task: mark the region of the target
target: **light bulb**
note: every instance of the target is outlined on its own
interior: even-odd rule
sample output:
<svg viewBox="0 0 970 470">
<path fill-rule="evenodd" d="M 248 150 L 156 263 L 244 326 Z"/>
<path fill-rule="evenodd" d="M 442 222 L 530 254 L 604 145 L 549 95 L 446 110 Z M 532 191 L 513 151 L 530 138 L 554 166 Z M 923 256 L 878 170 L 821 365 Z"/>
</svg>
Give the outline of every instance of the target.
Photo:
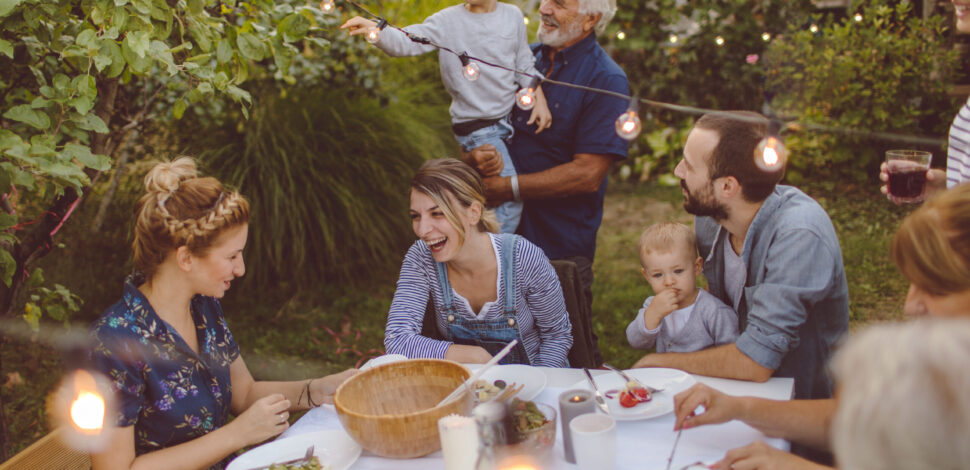
<svg viewBox="0 0 970 470">
<path fill-rule="evenodd" d="M 762 37 L 763 41 L 767 42 L 770 41 L 771 37 L 770 33 L 766 32 L 764 32 L 761 37 Z"/>
<path fill-rule="evenodd" d="M 70 413 L 72 421 L 79 429 L 86 431 L 96 431 L 103 427 L 105 412 L 105 403 L 103 398 L 95 392 L 87 391 L 81 391 L 70 407 Z"/>
<path fill-rule="evenodd" d="M 379 41 L 380 37 L 381 31 L 378 27 L 371 27 L 365 34 L 365 38 L 368 42 L 373 44 Z"/>
<path fill-rule="evenodd" d="M 673 44 L 677 43 L 678 39 L 678 36 L 674 34 L 670 34 L 672 35 L 669 35 L 669 42 Z"/>
<path fill-rule="evenodd" d="M 524 17 L 523 20 L 525 25 L 528 25 L 530 21 L 528 17 Z"/>
<path fill-rule="evenodd" d="M 819 30 L 818 26 L 816 24 L 812 24 L 809 28 L 810 32 L 814 33 L 813 34 L 818 32 Z"/>
<path fill-rule="evenodd" d="M 725 41 L 723 37 L 721 36 L 717 36 L 715 39 L 715 41 L 716 45 L 721 46 L 723 45 Z"/>
<path fill-rule="evenodd" d="M 476 81 L 480 76 L 480 68 L 477 63 L 472 61 L 468 61 L 468 63 L 464 65 L 463 64 L 462 73 L 465 78 L 470 81 Z"/>
<path fill-rule="evenodd" d="M 860 13 L 856 13 L 854 16 L 854 20 L 857 22 L 861 22 L 863 19 L 863 15 Z"/>
<path fill-rule="evenodd" d="M 103 448 L 107 441 L 107 435 L 104 431 L 110 424 L 107 419 L 114 411 L 113 396 L 109 380 L 100 374 L 78 368 L 67 375 L 58 388 L 51 403 L 52 408 L 50 413 L 54 426 L 65 428 L 61 436 L 67 445 L 80 451 L 95 451 Z"/>
<path fill-rule="evenodd" d="M 615 128 L 618 135 L 625 140 L 633 140 L 638 136 L 642 128 L 641 121 L 636 111 L 631 109 L 623 113 L 615 122 Z"/>
<path fill-rule="evenodd" d="M 322 0 L 320 3 L 320 9 L 324 12 L 330 12 L 334 10 L 335 4 L 333 0 Z"/>
<path fill-rule="evenodd" d="M 526 111 L 531 110 L 535 105 L 536 100 L 535 89 L 531 87 L 522 87 L 516 94 L 516 103 L 519 108 Z"/>
<path fill-rule="evenodd" d="M 626 36 L 625 32 L 623 31 L 619 31 L 616 36 L 618 40 L 625 40 Z"/>
<path fill-rule="evenodd" d="M 772 173 L 782 170 L 785 166 L 787 158 L 787 149 L 782 140 L 778 136 L 770 135 L 761 140 L 754 153 L 755 164 L 763 171 Z"/>
</svg>

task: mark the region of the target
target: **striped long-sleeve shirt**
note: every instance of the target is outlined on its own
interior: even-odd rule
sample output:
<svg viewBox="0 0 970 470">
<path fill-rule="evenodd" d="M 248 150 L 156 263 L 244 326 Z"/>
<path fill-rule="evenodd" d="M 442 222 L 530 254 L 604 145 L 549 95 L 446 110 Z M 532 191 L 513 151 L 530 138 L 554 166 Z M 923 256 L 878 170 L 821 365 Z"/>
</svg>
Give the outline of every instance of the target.
<svg viewBox="0 0 970 470">
<path fill-rule="evenodd" d="M 949 134 L 947 166 L 947 187 L 949 188 L 970 180 L 970 100 L 969 98 L 954 118 Z"/>
<path fill-rule="evenodd" d="M 532 366 L 567 367 L 567 355 L 572 345 L 571 326 L 566 309 L 559 280 L 553 268 L 540 248 L 520 237 L 514 261 L 516 265 L 516 318 L 524 347 Z M 443 358 L 447 349 L 453 343 L 421 336 L 422 323 L 429 296 L 434 303 L 439 331 L 445 332 L 448 328 L 442 304 L 442 290 L 437 278 L 435 263 L 430 250 L 423 241 L 418 240 L 411 247 L 405 256 L 386 325 L 384 343 L 387 353 L 396 353 L 410 357 Z M 501 280 L 501 237 L 490 235 L 496 256 L 498 276 L 496 301 L 488 303 L 483 307 L 483 317 L 479 318 L 460 294 L 454 293 L 459 314 L 469 319 L 492 320 L 504 318 L 502 300 L 505 295 Z"/>
</svg>

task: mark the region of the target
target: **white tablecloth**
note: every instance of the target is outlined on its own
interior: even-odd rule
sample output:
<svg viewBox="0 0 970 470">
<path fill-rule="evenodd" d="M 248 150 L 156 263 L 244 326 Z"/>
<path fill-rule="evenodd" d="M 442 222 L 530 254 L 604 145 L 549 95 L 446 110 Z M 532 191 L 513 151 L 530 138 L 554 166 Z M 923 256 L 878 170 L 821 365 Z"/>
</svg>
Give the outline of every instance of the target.
<svg viewBox="0 0 970 470">
<path fill-rule="evenodd" d="M 673 430 L 674 418 L 672 413 L 645 421 L 617 421 L 617 470 L 664 470 L 676 434 Z M 790 445 L 784 440 L 767 438 L 760 432 L 740 422 L 734 422 L 684 430 L 673 463 L 673 469 L 698 461 L 709 463 L 719 460 L 727 450 L 761 440 L 786 451 Z M 782 400 L 791 399 L 793 379 L 774 378 L 765 383 L 757 383 L 697 376 L 693 376 L 699 381 L 731 395 L 747 395 Z M 386 459 L 364 451 L 351 470 L 377 470 L 394 469 L 435 470 L 445 468 L 441 454 L 437 452 L 422 458 L 403 460 Z M 325 405 L 309 411 L 279 437 L 283 438 L 324 429 L 342 429 L 333 405 Z M 547 387 L 533 400 L 558 408 L 558 397 L 560 393 L 583 378 L 582 369 L 559 369 L 541 368 L 548 378 Z M 551 460 L 546 469 L 573 469 L 577 467 L 564 461 L 561 429 L 560 425 L 557 429 L 556 446 Z M 597 376 L 609 371 L 591 371 Z"/>
</svg>

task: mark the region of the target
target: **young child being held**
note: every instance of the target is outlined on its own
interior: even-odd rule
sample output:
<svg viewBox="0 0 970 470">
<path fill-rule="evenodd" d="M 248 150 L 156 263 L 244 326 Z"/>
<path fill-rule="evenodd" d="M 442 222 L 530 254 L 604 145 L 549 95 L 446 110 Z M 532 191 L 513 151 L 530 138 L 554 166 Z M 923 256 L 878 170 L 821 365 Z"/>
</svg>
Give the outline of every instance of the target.
<svg viewBox="0 0 970 470">
<path fill-rule="evenodd" d="M 452 99 L 450 110 L 453 133 L 465 152 L 485 144 L 492 144 L 502 156 L 503 167 L 499 176 L 512 177 L 513 188 L 517 187 L 516 171 L 505 143 L 511 136 L 513 128 L 508 120 L 518 88 L 531 86 L 532 78 L 505 69 L 512 69 L 539 76 L 535 66 L 535 58 L 528 44 L 523 16 L 519 7 L 494 0 L 465 0 L 464 3 L 445 8 L 425 19 L 423 23 L 404 27 L 409 33 L 428 38 L 435 43 L 506 68 L 481 65 L 479 78 L 474 83 L 463 76 L 461 59 L 454 54 L 443 50 L 438 51 L 441 76 L 444 85 Z M 436 50 L 433 46 L 413 42 L 403 33 L 393 28 L 384 28 L 375 45 L 389 55 L 396 57 L 419 55 Z M 506 201 L 494 209 L 502 233 L 514 233 L 520 221 L 523 205 L 522 201 Z M 527 124 L 536 124 L 536 134 L 551 126 L 552 117 L 541 89 L 537 86 L 534 107 Z M 355 16 L 343 24 L 340 29 L 347 29 L 351 35 L 365 34 L 377 26 L 377 22 Z"/>
<path fill-rule="evenodd" d="M 636 318 L 627 326 L 626 333 L 629 344 L 637 349 L 649 349 L 656 347 L 657 353 L 672 352 L 694 352 L 711 346 L 734 342 L 738 335 L 738 316 L 734 310 L 706 291 L 697 287 L 695 278 L 702 273 L 703 259 L 697 255 L 695 232 L 684 224 L 665 222 L 650 226 L 640 236 L 638 248 L 643 274 L 656 294 L 646 299 Z"/>
</svg>

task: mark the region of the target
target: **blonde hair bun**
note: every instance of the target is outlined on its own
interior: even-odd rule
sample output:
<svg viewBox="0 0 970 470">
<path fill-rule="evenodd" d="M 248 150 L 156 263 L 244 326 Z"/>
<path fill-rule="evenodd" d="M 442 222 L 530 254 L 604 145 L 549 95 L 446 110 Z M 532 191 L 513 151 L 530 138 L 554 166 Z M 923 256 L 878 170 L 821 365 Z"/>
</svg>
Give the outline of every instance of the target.
<svg viewBox="0 0 970 470">
<path fill-rule="evenodd" d="M 179 187 L 182 181 L 198 177 L 198 170 L 195 161 L 191 157 L 183 156 L 169 162 L 164 162 L 157 164 L 149 171 L 144 180 L 145 188 L 148 193 L 159 193 L 170 194 L 176 191 Z"/>
</svg>

